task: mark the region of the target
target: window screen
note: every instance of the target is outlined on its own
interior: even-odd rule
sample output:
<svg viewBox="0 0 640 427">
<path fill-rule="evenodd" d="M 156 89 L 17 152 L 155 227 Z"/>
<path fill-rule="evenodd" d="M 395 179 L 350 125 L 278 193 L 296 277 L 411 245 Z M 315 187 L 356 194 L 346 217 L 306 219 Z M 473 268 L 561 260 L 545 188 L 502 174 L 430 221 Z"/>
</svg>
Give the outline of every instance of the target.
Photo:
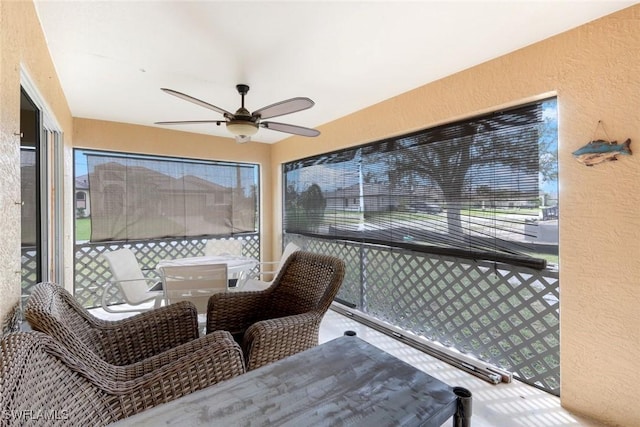
<svg viewBox="0 0 640 427">
<path fill-rule="evenodd" d="M 88 151 L 82 151 L 76 155 L 76 169 L 84 167 L 88 176 L 92 242 L 173 237 L 186 237 L 208 235 L 229 235 L 237 233 L 256 231 L 258 165 L 199 161 L 187 159 L 166 158 Z"/>
<path fill-rule="evenodd" d="M 557 178 L 557 162 L 554 155 L 557 145 L 555 114 L 551 122 L 545 111 L 555 111 L 555 98 L 491 114 L 353 148 L 287 163 L 284 167 L 284 230 L 288 233 L 297 233 L 337 239 L 357 240 L 461 257 L 491 260 L 544 268 L 545 260 L 531 256 L 531 248 L 527 241 L 525 224 L 535 222 L 541 215 L 542 181 Z"/>
</svg>

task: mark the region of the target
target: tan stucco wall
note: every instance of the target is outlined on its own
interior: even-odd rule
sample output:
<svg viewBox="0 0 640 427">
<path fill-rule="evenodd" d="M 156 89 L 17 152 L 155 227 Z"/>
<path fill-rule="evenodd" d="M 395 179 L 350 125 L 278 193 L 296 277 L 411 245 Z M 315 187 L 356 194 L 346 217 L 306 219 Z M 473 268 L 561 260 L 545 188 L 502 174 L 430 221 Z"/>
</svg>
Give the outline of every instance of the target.
<svg viewBox="0 0 640 427">
<path fill-rule="evenodd" d="M 513 53 L 417 89 L 321 127 L 322 135 L 314 140 L 291 138 L 273 147 L 274 194 L 280 194 L 280 164 L 294 159 L 380 139 L 538 98 L 557 92 L 559 107 L 560 264 L 561 324 L 561 402 L 565 408 L 614 425 L 640 426 L 640 406 L 636 401 L 640 372 L 636 367 L 640 357 L 640 5 L 623 11 Z M 598 120 L 602 121 L 610 137 L 619 141 L 631 138 L 636 155 L 589 168 L 575 162 L 571 153 L 593 137 Z M 280 219 L 276 217 L 273 234 L 280 235 Z"/>
<path fill-rule="evenodd" d="M 72 118 L 48 52 L 46 44 L 33 4 L 28 2 L 0 1 L 0 175 L 0 228 L 2 235 L 0 242 L 0 320 L 4 319 L 11 307 L 18 302 L 20 294 L 20 265 L 21 261 L 20 248 L 21 239 L 20 232 L 20 140 L 17 134 L 20 130 L 20 75 L 21 67 L 25 70 L 41 95 L 46 100 L 51 112 L 64 132 L 68 133 L 64 140 L 68 147 L 71 143 Z M 70 250 L 70 240 L 65 242 L 65 250 Z M 71 235 L 65 230 L 67 236 Z"/>
<path fill-rule="evenodd" d="M 271 242 L 273 238 L 271 227 L 273 219 L 272 213 L 274 209 L 271 197 L 265 197 L 264 190 L 271 191 L 272 185 L 269 171 L 271 146 L 264 144 L 251 142 L 244 144 L 238 144 L 233 139 L 209 136 L 153 127 L 77 118 L 74 121 L 74 147 L 147 154 L 183 157 L 188 158 L 245 162 L 259 164 L 261 176 L 261 202 L 260 207 L 262 215 L 261 252 L 263 259 L 271 260 Z"/>
</svg>

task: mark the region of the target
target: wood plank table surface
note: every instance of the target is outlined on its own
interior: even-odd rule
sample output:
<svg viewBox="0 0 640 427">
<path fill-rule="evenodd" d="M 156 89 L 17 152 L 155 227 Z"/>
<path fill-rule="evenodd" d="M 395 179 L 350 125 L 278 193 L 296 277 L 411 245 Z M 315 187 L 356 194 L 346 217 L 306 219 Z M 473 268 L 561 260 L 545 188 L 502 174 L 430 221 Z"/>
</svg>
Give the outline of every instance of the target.
<svg viewBox="0 0 640 427">
<path fill-rule="evenodd" d="M 226 381 L 150 409 L 116 423 L 120 426 L 280 426 L 394 426 L 414 426 L 439 427 L 453 417 L 453 426 L 469 426 L 471 415 L 471 394 L 465 389 L 457 387 L 453 388 L 357 337 L 347 335 Z"/>
</svg>

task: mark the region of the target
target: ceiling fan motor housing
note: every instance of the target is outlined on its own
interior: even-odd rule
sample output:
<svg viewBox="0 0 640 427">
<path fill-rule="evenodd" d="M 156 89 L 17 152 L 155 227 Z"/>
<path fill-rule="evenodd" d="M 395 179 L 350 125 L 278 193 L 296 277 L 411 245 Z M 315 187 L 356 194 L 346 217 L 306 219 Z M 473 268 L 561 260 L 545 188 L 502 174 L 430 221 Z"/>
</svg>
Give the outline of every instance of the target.
<svg viewBox="0 0 640 427">
<path fill-rule="evenodd" d="M 245 108 L 241 107 L 235 112 L 234 117 L 237 120 L 255 121 L 256 117 L 252 116 L 250 112 Z"/>
<path fill-rule="evenodd" d="M 226 125 L 227 129 L 236 136 L 236 140 L 240 142 L 245 142 L 249 140 L 251 136 L 257 133 L 259 124 L 259 116 L 254 116 L 244 107 L 244 96 L 249 92 L 249 86 L 245 84 L 237 84 L 236 88 L 241 97 L 241 107 L 237 109 L 234 115 L 228 118 Z"/>
</svg>

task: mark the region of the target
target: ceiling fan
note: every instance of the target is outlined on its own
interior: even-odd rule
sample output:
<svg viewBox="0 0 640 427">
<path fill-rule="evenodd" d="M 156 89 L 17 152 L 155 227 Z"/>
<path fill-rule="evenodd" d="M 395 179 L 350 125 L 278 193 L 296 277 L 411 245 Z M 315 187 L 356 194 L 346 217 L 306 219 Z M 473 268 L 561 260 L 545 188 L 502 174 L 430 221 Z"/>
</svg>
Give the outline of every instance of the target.
<svg viewBox="0 0 640 427">
<path fill-rule="evenodd" d="M 269 105 L 250 113 L 245 107 L 244 98 L 249 90 L 249 86 L 245 84 L 237 84 L 236 88 L 241 97 L 241 106 L 234 114 L 228 111 L 183 93 L 167 88 L 160 88 L 164 92 L 203 107 L 220 113 L 224 116 L 224 120 L 165 121 L 157 122 L 154 124 L 163 125 L 214 123 L 219 126 L 224 123 L 229 131 L 235 136 L 236 142 L 243 143 L 250 141 L 252 135 L 256 134 L 259 127 L 287 133 L 309 137 L 315 137 L 321 133 L 317 130 L 300 126 L 276 122 L 262 121 L 262 120 L 293 113 L 310 108 L 315 104 L 311 99 L 304 97 L 296 97 Z"/>
</svg>

